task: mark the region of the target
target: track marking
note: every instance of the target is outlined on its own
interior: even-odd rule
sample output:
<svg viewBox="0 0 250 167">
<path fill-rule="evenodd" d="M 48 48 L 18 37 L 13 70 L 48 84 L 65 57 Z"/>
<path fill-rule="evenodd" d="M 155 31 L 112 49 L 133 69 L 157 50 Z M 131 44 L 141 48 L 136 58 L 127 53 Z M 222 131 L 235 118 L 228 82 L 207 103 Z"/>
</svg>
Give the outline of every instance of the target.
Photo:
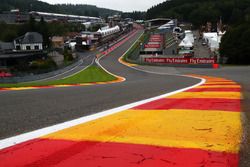
<svg viewBox="0 0 250 167">
<path fill-rule="evenodd" d="M 136 29 L 135 31 L 134 31 L 126 36 L 125 38 L 121 40 L 117 43 L 110 49 L 104 52 L 107 54 L 105 54 L 100 57 L 97 56 L 97 60 L 95 57 L 92 62 L 92 63 L 83 69 L 69 76 L 62 78 L 63 79 L 64 79 L 79 73 L 83 71 L 95 62 L 105 71 L 111 75 L 115 76 L 117 79 L 113 81 L 103 82 L 86 83 L 72 84 L 55 85 L 41 86 L 32 86 L 22 87 L 4 88 L 0 88 L 0 91 L 14 91 L 27 90 L 42 89 L 49 88 L 66 87 L 81 86 L 85 86 L 101 84 L 109 84 L 122 82 L 126 80 L 124 77 L 121 77 L 111 73 L 104 68 L 99 62 L 100 59 L 108 54 L 112 52 L 118 48 L 124 43 L 138 32 Z M 80 66 L 81 64 L 76 67 L 76 68 Z M 53 76 L 52 78 L 56 77 L 57 76 Z M 36 81 L 31 81 L 34 82 L 38 82 Z M 46 79 L 42 79 L 45 80 L 47 80 Z M 60 75 L 62 74 L 57 74 Z M 48 79 L 50 78 L 46 78 Z"/>
<path fill-rule="evenodd" d="M 240 99 L 223 101 L 223 99 L 217 99 L 212 97 L 199 101 L 196 98 L 202 95 L 194 95 L 193 101 L 188 103 L 186 98 L 182 99 L 173 99 L 169 97 L 165 97 L 149 103 L 125 110 L 124 111 L 81 124 L 25 142 L 25 143 L 2 150 L 0 156 L 3 160 L 0 166 L 10 167 L 15 166 L 74 166 L 78 164 L 85 164 L 85 166 L 103 166 L 107 167 L 120 165 L 122 167 L 134 166 L 131 162 L 144 167 L 149 166 L 176 166 L 180 167 L 187 166 L 238 166 L 239 158 L 239 151 L 242 132 L 240 106 Z M 209 77 L 207 83 L 212 82 Z M 199 105 L 205 105 L 201 109 Z M 212 104 L 215 108 L 209 108 Z M 26 157 L 27 152 L 31 155 Z M 200 93 L 204 92 L 203 88 Z M 196 106 L 195 102 L 199 103 Z"/>
<path fill-rule="evenodd" d="M 84 123 L 94 120 L 123 111 L 137 106 L 140 105 L 160 99 L 169 96 L 171 96 L 178 93 L 183 92 L 188 90 L 199 86 L 205 83 L 206 81 L 205 79 L 193 76 L 191 77 L 193 78 L 200 79 L 201 81 L 195 85 L 191 86 L 175 91 L 158 96 L 140 101 L 125 105 L 120 107 L 105 111 L 95 114 L 88 116 L 82 117 L 77 119 L 52 126 L 44 128 L 30 132 L 26 133 L 16 136 L 1 140 L 0 141 L 0 149 L 3 149 L 27 141 L 38 138 L 45 135 L 59 131 L 65 129 Z M 126 51 L 123 55 L 123 57 L 126 53 Z M 132 68 L 138 70 L 138 69 L 131 67 Z M 62 85 L 60 86 L 64 86 L 66 85 Z M 140 37 L 136 40 L 137 41 Z M 98 61 L 97 62 L 100 64 Z M 18 88 L 21 89 L 23 88 Z"/>
<path fill-rule="evenodd" d="M 95 60 L 95 58 L 93 58 L 92 62 L 84 68 L 83 69 L 72 74 L 61 79 L 65 79 L 80 73 L 81 72 L 85 70 L 92 65 L 93 65 L 93 64 Z"/>
<path fill-rule="evenodd" d="M 183 92 L 201 85 L 205 83 L 205 79 L 198 78 L 202 81 L 192 86 L 191 86 L 178 90 L 158 96 L 140 101 L 132 103 L 119 107 L 91 115 L 83 117 L 70 121 L 69 121 L 52 126 L 44 128 L 30 132 L 16 136 L 1 140 L 0 141 L 0 149 L 3 149 L 9 147 L 34 139 L 65 129 L 81 124 L 95 120 L 104 117 L 127 110 L 134 107 L 150 102 L 173 95 L 178 93 Z"/>
</svg>

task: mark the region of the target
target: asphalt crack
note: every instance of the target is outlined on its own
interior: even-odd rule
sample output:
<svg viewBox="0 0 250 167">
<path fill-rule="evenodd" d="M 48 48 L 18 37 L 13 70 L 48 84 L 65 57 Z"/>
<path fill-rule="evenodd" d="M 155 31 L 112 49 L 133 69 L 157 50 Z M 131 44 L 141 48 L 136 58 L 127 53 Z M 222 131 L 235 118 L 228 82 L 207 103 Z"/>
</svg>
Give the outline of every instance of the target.
<svg viewBox="0 0 250 167">
<path fill-rule="evenodd" d="M 136 162 L 132 162 L 130 163 L 138 164 L 138 165 L 148 160 L 153 160 L 153 157 L 146 157 L 142 154 L 133 153 L 133 155 L 141 157 L 142 158 L 138 161 Z"/>
</svg>

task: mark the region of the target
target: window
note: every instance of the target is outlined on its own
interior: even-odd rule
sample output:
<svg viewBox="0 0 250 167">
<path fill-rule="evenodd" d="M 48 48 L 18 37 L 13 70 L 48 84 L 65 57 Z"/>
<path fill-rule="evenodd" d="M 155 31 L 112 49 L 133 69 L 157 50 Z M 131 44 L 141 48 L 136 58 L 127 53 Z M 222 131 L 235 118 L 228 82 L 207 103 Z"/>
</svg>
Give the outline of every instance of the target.
<svg viewBox="0 0 250 167">
<path fill-rule="evenodd" d="M 39 50 L 39 46 L 37 45 L 35 45 L 34 48 L 35 50 Z"/>
<path fill-rule="evenodd" d="M 21 47 L 20 46 L 16 46 L 16 50 L 21 50 Z"/>
<path fill-rule="evenodd" d="M 26 46 L 26 50 L 31 50 L 31 47 L 30 46 Z"/>
</svg>

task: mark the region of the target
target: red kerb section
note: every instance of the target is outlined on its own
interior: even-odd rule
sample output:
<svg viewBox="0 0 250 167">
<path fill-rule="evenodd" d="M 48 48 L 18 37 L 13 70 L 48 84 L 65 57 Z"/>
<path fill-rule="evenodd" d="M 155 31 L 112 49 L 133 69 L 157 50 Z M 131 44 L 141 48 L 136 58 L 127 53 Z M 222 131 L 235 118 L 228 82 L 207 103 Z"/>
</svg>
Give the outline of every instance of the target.
<svg viewBox="0 0 250 167">
<path fill-rule="evenodd" d="M 194 88 L 187 91 L 184 92 L 241 92 L 241 88 L 214 88 L 210 87 L 212 88 Z"/>
<path fill-rule="evenodd" d="M 240 100 L 234 99 L 219 99 L 203 98 L 179 99 L 175 99 L 165 98 L 148 103 L 144 104 L 134 108 L 134 109 L 147 110 L 160 110 L 177 109 L 181 109 L 200 110 L 220 110 L 225 111 L 240 112 L 241 110 L 240 104 Z"/>
<path fill-rule="evenodd" d="M 238 155 L 229 153 L 208 151 L 196 149 L 172 148 L 130 144 L 93 142 L 79 142 L 59 140 L 45 140 L 35 140 L 0 151 L 0 166 L 5 167 L 11 167 L 15 166 L 24 167 L 46 167 L 50 166 L 63 167 L 78 167 L 76 166 L 97 167 L 99 166 L 104 167 L 158 167 L 199 167 L 203 166 L 210 167 L 222 167 L 237 166 L 239 160 Z"/>
</svg>

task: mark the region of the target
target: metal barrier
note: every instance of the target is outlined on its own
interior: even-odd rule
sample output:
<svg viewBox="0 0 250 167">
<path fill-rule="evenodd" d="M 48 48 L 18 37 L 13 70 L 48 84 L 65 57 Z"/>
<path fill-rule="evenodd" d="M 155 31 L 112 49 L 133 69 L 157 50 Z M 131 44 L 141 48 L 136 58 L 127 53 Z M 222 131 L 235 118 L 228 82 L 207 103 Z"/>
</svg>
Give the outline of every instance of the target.
<svg viewBox="0 0 250 167">
<path fill-rule="evenodd" d="M 72 64 L 54 71 L 42 74 L 35 75 L 31 75 L 23 77 L 16 77 L 4 78 L 0 78 L 0 83 L 12 83 L 29 82 L 39 80 L 45 79 L 47 78 L 54 77 L 58 75 L 66 72 L 72 69 L 77 66 L 79 66 L 82 62 L 78 60 Z"/>
</svg>

